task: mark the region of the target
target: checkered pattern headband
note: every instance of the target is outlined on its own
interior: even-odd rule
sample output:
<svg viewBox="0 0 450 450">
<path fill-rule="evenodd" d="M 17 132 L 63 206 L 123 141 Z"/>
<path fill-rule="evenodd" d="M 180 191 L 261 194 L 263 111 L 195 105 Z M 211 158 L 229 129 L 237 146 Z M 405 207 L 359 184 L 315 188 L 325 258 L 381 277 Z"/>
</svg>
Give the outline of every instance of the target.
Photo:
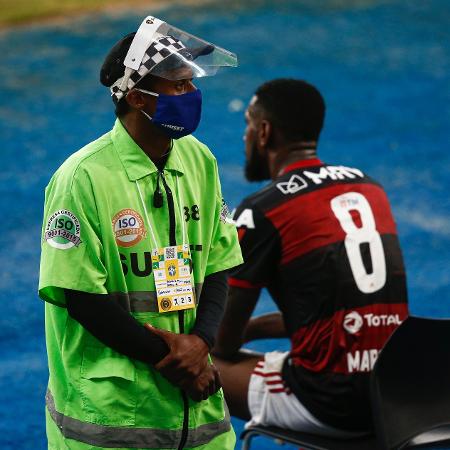
<svg viewBox="0 0 450 450">
<path fill-rule="evenodd" d="M 126 66 L 124 76 L 120 78 L 110 87 L 111 93 L 118 101 L 130 90 L 134 87 L 139 80 L 152 71 L 153 68 L 170 56 L 178 53 L 187 47 L 180 41 L 171 36 L 162 36 L 151 43 L 145 53 L 139 69 L 136 71 Z"/>
</svg>

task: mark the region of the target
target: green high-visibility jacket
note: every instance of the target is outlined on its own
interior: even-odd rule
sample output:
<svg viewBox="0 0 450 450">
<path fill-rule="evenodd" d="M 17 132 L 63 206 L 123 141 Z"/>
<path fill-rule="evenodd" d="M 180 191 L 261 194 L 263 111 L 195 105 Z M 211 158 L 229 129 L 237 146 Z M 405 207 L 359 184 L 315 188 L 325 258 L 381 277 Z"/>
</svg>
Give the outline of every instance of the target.
<svg viewBox="0 0 450 450">
<path fill-rule="evenodd" d="M 191 136 L 175 141 L 164 170 L 164 177 L 173 195 L 172 206 L 163 188 L 163 205 L 159 209 L 152 206 L 157 178 L 157 168 L 117 120 L 111 131 L 69 157 L 55 173 L 46 189 L 39 291 L 40 297 L 46 301 L 46 336 L 50 377 L 46 399 L 47 432 L 50 449 L 126 448 L 175 449 L 185 440 L 185 448 L 234 449 L 235 438 L 221 390 L 205 401 L 194 402 L 147 364 L 126 357 L 105 346 L 67 314 L 64 289 L 68 289 L 106 295 L 117 300 L 140 322 L 177 333 L 190 331 L 195 323 L 196 309 L 159 313 L 151 257 L 152 248 L 185 243 L 191 247 L 192 279 L 198 301 L 205 276 L 241 264 L 242 259 L 235 228 L 229 219 L 222 197 L 216 161 L 207 147 Z"/>
</svg>

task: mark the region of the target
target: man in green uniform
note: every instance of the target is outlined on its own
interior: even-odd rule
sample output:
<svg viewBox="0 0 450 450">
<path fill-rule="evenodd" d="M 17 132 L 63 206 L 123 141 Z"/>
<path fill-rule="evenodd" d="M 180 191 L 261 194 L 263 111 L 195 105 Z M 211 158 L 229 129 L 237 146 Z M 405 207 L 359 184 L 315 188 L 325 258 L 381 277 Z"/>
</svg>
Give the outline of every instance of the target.
<svg viewBox="0 0 450 450">
<path fill-rule="evenodd" d="M 39 294 L 46 302 L 46 333 L 50 378 L 46 397 L 47 435 L 50 449 L 138 448 L 147 449 L 233 449 L 235 441 L 217 372 L 209 356 L 226 296 L 226 270 L 242 263 L 237 236 L 221 194 L 216 161 L 207 147 L 190 135 L 196 128 L 200 119 L 201 95 L 192 82 L 195 77 L 212 75 L 222 66 L 236 66 L 236 58 L 233 54 L 193 36 L 153 17 L 146 17 L 137 32 L 123 38 L 110 51 L 101 70 L 101 82 L 110 88 L 118 117 L 112 130 L 69 157 L 53 176 L 46 190 Z"/>
</svg>

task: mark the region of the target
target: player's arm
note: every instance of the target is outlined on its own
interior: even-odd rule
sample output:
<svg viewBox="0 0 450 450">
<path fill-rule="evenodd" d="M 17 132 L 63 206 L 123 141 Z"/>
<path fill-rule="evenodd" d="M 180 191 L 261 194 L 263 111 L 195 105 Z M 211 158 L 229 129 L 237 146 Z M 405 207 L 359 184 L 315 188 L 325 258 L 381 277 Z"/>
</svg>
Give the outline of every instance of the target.
<svg viewBox="0 0 450 450">
<path fill-rule="evenodd" d="M 269 283 L 276 269 L 280 253 L 280 240 L 277 230 L 263 212 L 248 201 L 244 201 L 236 211 L 234 218 L 238 231 L 244 263 L 233 271 L 229 280 L 230 289 L 225 314 L 220 327 L 216 344 L 212 354 L 224 358 L 230 358 L 238 352 L 243 343 L 263 333 L 261 326 L 264 322 L 256 319 L 250 319 L 260 295 L 261 288 Z"/>
<path fill-rule="evenodd" d="M 223 316 L 227 299 L 228 290 L 227 275 L 226 271 L 221 271 L 209 275 L 205 278 L 197 312 L 196 321 L 191 333 L 201 337 L 206 344 L 209 351 L 214 345 L 216 336 L 220 322 Z"/>
<path fill-rule="evenodd" d="M 249 320 L 258 300 L 260 293 L 260 288 L 255 288 L 251 289 L 235 287 L 232 286 L 229 288 L 228 299 L 223 318 L 219 328 L 216 343 L 212 351 L 213 355 L 226 359 L 232 358 L 239 350 L 245 341 L 245 333 Z"/>
<path fill-rule="evenodd" d="M 274 312 L 251 318 L 249 321 L 245 330 L 244 338 L 244 342 L 248 342 L 259 339 L 272 338 L 283 338 L 288 337 L 285 326 L 282 314 L 279 312 Z"/>
</svg>

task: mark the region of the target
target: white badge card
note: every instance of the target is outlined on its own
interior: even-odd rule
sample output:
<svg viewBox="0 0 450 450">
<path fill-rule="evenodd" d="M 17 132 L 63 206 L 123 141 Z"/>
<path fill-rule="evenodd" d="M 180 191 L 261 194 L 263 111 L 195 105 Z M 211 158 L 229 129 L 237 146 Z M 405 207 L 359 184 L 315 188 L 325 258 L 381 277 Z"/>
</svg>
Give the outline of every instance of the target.
<svg viewBox="0 0 450 450">
<path fill-rule="evenodd" d="M 165 247 L 152 250 L 152 267 L 154 275 L 156 291 L 157 295 L 158 309 L 161 313 L 193 308 L 195 307 L 195 299 L 193 291 L 190 269 L 190 259 L 189 246 L 186 244 L 182 245 Z"/>
</svg>

